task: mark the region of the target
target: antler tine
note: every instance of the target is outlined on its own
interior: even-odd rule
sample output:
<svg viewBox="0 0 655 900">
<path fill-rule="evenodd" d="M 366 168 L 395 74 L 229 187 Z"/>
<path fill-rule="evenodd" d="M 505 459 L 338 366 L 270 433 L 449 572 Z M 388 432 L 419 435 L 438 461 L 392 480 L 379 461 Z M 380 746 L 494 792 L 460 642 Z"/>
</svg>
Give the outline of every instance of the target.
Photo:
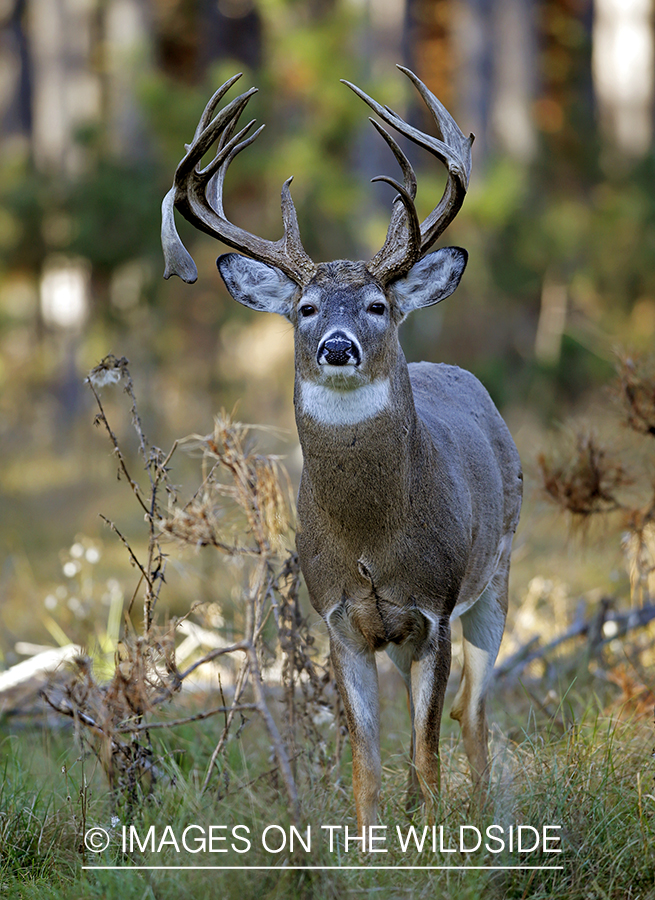
<svg viewBox="0 0 655 900">
<path fill-rule="evenodd" d="M 414 203 L 417 188 L 416 175 L 407 157 L 397 143 L 376 120 L 369 118 L 371 122 L 393 152 L 403 172 L 404 184 L 403 189 L 396 180 L 386 176 L 377 176 L 371 182 L 384 182 L 396 187 L 399 193 L 395 199 L 390 222 L 383 247 L 369 263 L 369 270 L 376 273 L 383 281 L 387 281 L 404 273 L 420 256 L 421 239 L 420 224 Z"/>
<path fill-rule="evenodd" d="M 413 72 L 402 66 L 397 66 L 414 84 L 432 115 L 435 122 L 438 138 L 425 134 L 407 123 L 396 113 L 388 107 L 380 104 L 359 88 L 347 81 L 343 82 L 358 96 L 386 123 L 413 142 L 429 151 L 443 162 L 448 170 L 448 181 L 440 202 L 420 226 L 421 241 L 418 256 L 411 240 L 411 216 L 401 229 L 395 220 L 399 214 L 394 211 L 384 246 L 368 265 L 370 271 L 385 282 L 406 273 L 418 258 L 426 252 L 456 215 L 462 205 L 470 176 L 472 135 L 467 139 L 446 109 Z M 395 263 L 391 265 L 391 255 L 397 260 L 401 254 L 394 241 L 406 240 L 406 258 L 404 264 Z M 404 164 L 394 150 L 395 155 L 405 172 Z M 377 128 L 393 150 L 382 129 Z"/>
<path fill-rule="evenodd" d="M 238 73 L 229 79 L 220 87 L 215 92 L 207 103 L 199 121 L 194 137 L 194 142 L 209 123 L 218 104 L 233 85 L 242 77 L 243 73 Z"/>
<path fill-rule="evenodd" d="M 475 137 L 472 133 L 466 137 L 448 111 L 438 99 L 411 70 L 398 65 L 401 71 L 412 81 L 432 115 L 441 141 L 432 141 L 420 132 L 416 132 L 417 137 L 427 138 L 424 143 L 418 139 L 417 143 L 434 153 L 445 163 L 448 169 L 448 180 L 441 201 L 421 225 L 423 253 L 433 244 L 459 212 L 468 188 L 472 163 L 471 148 Z M 416 139 L 404 129 L 399 129 L 411 139 Z M 416 130 L 403 123 L 407 129 Z"/>
<path fill-rule="evenodd" d="M 200 162 L 202 158 L 212 145 L 228 130 L 233 131 L 237 121 L 253 94 L 257 92 L 257 88 L 253 88 L 234 99 L 231 103 L 222 110 L 201 130 L 197 129 L 192 142 L 188 145 L 186 154 L 179 164 L 175 174 L 175 180 L 181 183 L 187 178 L 189 174 Z"/>
<path fill-rule="evenodd" d="M 206 185 L 205 192 L 209 204 L 221 217 L 225 217 L 223 205 L 223 186 L 226 173 L 229 166 L 235 157 L 255 141 L 266 126 L 262 124 L 248 139 L 239 140 L 249 129 L 255 121 L 253 120 L 226 145 L 224 153 L 218 153 L 215 159 L 209 165 L 205 171 L 210 170 L 210 176 Z"/>
<path fill-rule="evenodd" d="M 394 154 L 400 166 L 403 173 L 405 188 L 414 200 L 416 195 L 417 185 L 417 179 L 413 168 L 409 160 L 398 144 L 388 132 L 373 118 L 369 116 L 369 120 L 386 142 Z"/>
<path fill-rule="evenodd" d="M 243 139 L 254 124 L 256 120 L 253 119 L 233 137 L 219 147 L 215 158 L 203 169 L 194 173 L 197 178 L 204 180 L 208 183 L 217 173 L 220 168 L 226 171 L 234 158 L 244 149 L 255 141 L 265 127 L 264 123 L 247 139 Z M 222 207 L 214 207 L 219 213 L 223 214 Z"/>
<path fill-rule="evenodd" d="M 396 180 L 388 176 L 376 176 L 371 182 L 385 182 L 396 188 L 398 195 L 395 199 L 390 223 L 384 245 L 367 265 L 368 270 L 384 283 L 406 274 L 412 266 L 421 257 L 421 229 L 412 194 Z M 396 204 L 400 199 L 402 207 Z"/>
<path fill-rule="evenodd" d="M 283 237 L 276 241 L 265 240 L 234 225 L 225 216 L 222 197 L 225 175 L 233 159 L 259 136 L 264 126 L 260 126 L 251 136 L 244 137 L 254 124 L 254 119 L 234 136 L 238 120 L 248 102 L 257 89 L 253 87 L 236 98 L 212 118 L 219 103 L 227 91 L 239 79 L 238 75 L 230 79 L 215 92 L 204 110 L 192 141 L 176 170 L 173 187 L 166 196 L 162 205 L 162 243 L 166 264 L 164 278 L 176 274 L 189 283 L 197 279 L 197 270 L 192 258 L 181 242 L 175 226 L 174 207 L 197 228 L 255 259 L 279 268 L 300 286 L 307 284 L 316 272 L 316 266 L 302 247 L 295 208 L 289 190 L 290 178 L 282 188 Z M 206 167 L 200 168 L 202 157 L 217 142 L 216 156 Z"/>
<path fill-rule="evenodd" d="M 467 179 L 470 175 L 471 163 L 470 148 L 474 138 L 471 134 L 467 139 L 452 116 L 441 102 L 411 70 L 398 64 L 397 68 L 410 79 L 423 99 L 434 118 L 438 134 L 438 138 L 450 147 L 460 151 L 460 159 L 465 164 Z"/>
</svg>

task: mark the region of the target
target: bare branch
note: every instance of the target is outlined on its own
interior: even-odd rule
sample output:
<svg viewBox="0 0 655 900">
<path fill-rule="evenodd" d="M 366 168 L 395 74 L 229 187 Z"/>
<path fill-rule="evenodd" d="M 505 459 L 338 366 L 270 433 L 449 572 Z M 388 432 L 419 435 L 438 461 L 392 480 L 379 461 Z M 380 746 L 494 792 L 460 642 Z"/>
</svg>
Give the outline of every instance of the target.
<svg viewBox="0 0 655 900">
<path fill-rule="evenodd" d="M 114 452 L 119 461 L 120 467 L 132 490 L 138 501 L 146 513 L 150 513 L 147 503 L 144 499 L 140 488 L 138 484 L 131 476 L 128 470 L 126 462 L 116 436 L 110 426 L 107 418 L 98 392 L 96 389 L 93 378 L 93 373 L 100 367 L 98 366 L 92 372 L 86 381 L 96 400 L 99 410 L 98 414 L 95 421 L 103 424 L 114 448 Z M 117 361 L 117 366 L 120 365 L 122 372 L 128 362 L 123 358 Z M 101 367 L 108 358 L 107 356 L 100 365 Z"/>
<path fill-rule="evenodd" d="M 171 728 L 180 726 L 206 719 L 220 713 L 254 710 L 258 709 L 257 704 L 239 704 L 240 705 L 214 707 L 210 710 L 179 719 L 150 723 L 144 723 L 132 725 L 119 725 L 116 730 L 125 733 L 135 733 L 154 729 Z"/>
<path fill-rule="evenodd" d="M 600 622 L 597 613 L 588 620 L 578 620 L 565 632 L 543 646 L 539 646 L 540 638 L 536 635 L 494 670 L 494 679 L 502 678 L 512 674 L 516 676 L 532 662 L 545 657 L 564 643 L 575 638 L 591 635 L 594 629 L 597 633 L 594 642 L 596 647 L 603 647 L 613 640 L 646 625 L 655 618 L 655 604 L 622 613 L 604 613 Z M 611 631 L 611 636 L 605 636 L 607 631 Z M 613 624 L 613 628 L 607 628 L 609 623 Z"/>
<path fill-rule="evenodd" d="M 99 514 L 100 518 L 115 532 L 127 550 L 133 565 L 138 568 L 143 578 L 152 590 L 152 584 L 148 574 L 134 553 L 128 541 L 112 521 L 107 518 L 103 515 Z"/>
</svg>

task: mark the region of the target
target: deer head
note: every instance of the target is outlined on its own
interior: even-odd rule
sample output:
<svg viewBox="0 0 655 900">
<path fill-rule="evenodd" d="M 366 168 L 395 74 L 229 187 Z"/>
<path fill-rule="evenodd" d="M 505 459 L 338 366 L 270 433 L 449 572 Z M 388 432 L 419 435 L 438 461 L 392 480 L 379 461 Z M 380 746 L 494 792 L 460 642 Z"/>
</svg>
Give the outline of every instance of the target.
<svg viewBox="0 0 655 900">
<path fill-rule="evenodd" d="M 457 213 L 464 199 L 470 174 L 472 135 L 466 139 L 443 105 L 409 69 L 399 67 L 415 85 L 434 119 L 438 137 L 432 137 L 415 129 L 389 108 L 383 107 L 350 82 L 344 82 L 390 126 L 443 161 L 449 173 L 442 200 L 421 224 L 415 209 L 416 177 L 409 160 L 393 138 L 374 119 L 370 120 L 398 159 L 403 175 L 403 184 L 385 175 L 372 180 L 386 182 L 398 189 L 384 246 L 367 264 L 342 262 L 317 266 L 303 249 L 288 179 L 282 189 L 283 238 L 274 242 L 257 237 L 232 224 L 224 215 L 222 186 L 231 161 L 257 138 L 264 125 L 247 138 L 254 121 L 234 135 L 240 116 L 256 88 L 243 93 L 214 116 L 218 103 L 241 75 L 233 76 L 214 94 L 204 111 L 194 137 L 176 171 L 174 183 L 162 206 L 162 243 L 166 261 L 165 278 L 176 274 L 189 283 L 197 280 L 196 266 L 181 242 L 175 227 L 173 211 L 175 207 L 197 228 L 225 242 L 250 258 L 229 254 L 219 257 L 218 268 L 233 298 L 252 308 L 279 313 L 289 319 L 301 334 L 315 333 L 319 321 L 325 322 L 335 304 L 325 296 L 325 289 L 334 287 L 339 294 L 350 277 L 358 299 L 353 305 L 369 325 L 364 330 L 374 336 L 380 333 L 382 321 L 396 327 L 411 310 L 439 302 L 455 290 L 466 263 L 466 253 L 454 247 L 424 256 Z M 200 160 L 213 144 L 217 143 L 216 157 L 202 169 Z"/>
</svg>

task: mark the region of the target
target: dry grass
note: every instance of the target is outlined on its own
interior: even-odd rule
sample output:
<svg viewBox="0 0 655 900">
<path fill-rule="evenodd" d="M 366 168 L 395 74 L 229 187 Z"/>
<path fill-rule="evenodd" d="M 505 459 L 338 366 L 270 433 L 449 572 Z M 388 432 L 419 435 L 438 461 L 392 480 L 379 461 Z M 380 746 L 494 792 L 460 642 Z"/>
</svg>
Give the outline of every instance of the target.
<svg viewBox="0 0 655 900">
<path fill-rule="evenodd" d="M 112 677 L 102 684 L 96 680 L 90 658 L 79 658 L 68 680 L 45 689 L 44 694 L 51 707 L 74 720 L 78 737 L 99 759 L 117 806 L 125 801 L 132 808 L 141 797 L 151 792 L 161 772 L 154 755 L 151 734 L 157 728 L 171 728 L 214 715 L 224 717 L 220 737 L 209 760 L 202 786 L 204 791 L 216 777 L 231 734 L 240 729 L 244 711 L 258 713 L 265 726 L 294 819 L 299 819 L 299 806 L 293 764 L 300 755 L 313 756 L 323 742 L 314 720 L 334 701 L 324 693 L 330 681 L 325 669 L 317 664 L 313 641 L 299 605 L 300 574 L 296 554 L 288 550 L 291 509 L 288 478 L 278 458 L 257 453 L 250 428 L 221 413 L 210 436 L 193 436 L 177 442 L 167 454 L 150 444 L 143 431 L 127 360 L 109 356 L 89 374 L 88 383 L 99 407 L 96 422 L 104 427 L 119 463 L 119 475 L 128 483 L 145 516 L 148 538 L 146 558 L 141 560 L 121 530 L 112 521 L 105 520 L 123 544 L 139 577 L 124 616 Z M 210 547 L 233 559 L 240 558 L 244 575 L 240 609 L 241 633 L 230 641 L 220 639 L 210 652 L 198 655 L 182 670 L 175 660 L 181 621 L 161 622 L 160 597 L 164 588 L 168 549 L 174 543 L 195 547 Z M 221 703 L 211 709 L 172 721 L 161 718 L 161 709 L 200 668 L 229 657 L 233 661 L 231 684 L 219 679 Z M 130 401 L 130 413 L 149 480 L 149 490 L 144 492 L 131 474 L 126 456 L 109 422 L 101 398 L 101 389 L 121 383 Z M 175 454 L 181 447 L 201 455 L 202 474 L 199 487 L 185 503 L 169 477 Z M 284 727 L 281 734 L 264 687 L 264 669 L 277 662 L 284 691 Z M 141 622 L 134 601 L 143 597 Z M 195 616 L 194 604 L 185 618 Z"/>
</svg>

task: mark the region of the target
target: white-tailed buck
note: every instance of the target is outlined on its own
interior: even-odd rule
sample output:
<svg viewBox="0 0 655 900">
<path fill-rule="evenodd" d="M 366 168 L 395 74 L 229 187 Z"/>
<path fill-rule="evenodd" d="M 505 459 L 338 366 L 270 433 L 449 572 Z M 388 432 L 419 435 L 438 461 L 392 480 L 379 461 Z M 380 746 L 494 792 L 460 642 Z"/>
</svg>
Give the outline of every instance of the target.
<svg viewBox="0 0 655 900">
<path fill-rule="evenodd" d="M 472 137 L 466 138 L 441 103 L 411 71 L 401 68 L 418 90 L 433 117 L 438 138 L 426 135 L 349 83 L 344 82 L 390 126 L 443 161 L 449 173 L 441 202 L 421 224 L 415 208 L 416 178 L 409 161 L 394 139 L 372 119 L 402 168 L 403 184 L 382 175 L 397 191 L 384 247 L 368 262 L 339 261 L 315 264 L 303 249 L 288 180 L 282 188 L 283 237 L 274 243 L 248 233 L 226 219 L 222 198 L 225 173 L 234 157 L 254 140 L 262 129 L 246 137 L 253 123 L 235 134 L 237 122 L 255 88 L 242 94 L 214 115 L 221 99 L 239 76 L 228 80 L 209 101 L 163 205 L 162 239 L 166 260 L 165 278 L 175 273 L 191 283 L 197 270 L 174 229 L 174 207 L 198 228 L 242 252 L 219 256 L 217 266 L 232 297 L 248 307 L 282 314 L 293 324 L 295 339 L 295 413 L 304 462 L 299 491 L 297 549 L 312 604 L 325 621 L 329 635 L 333 669 L 346 714 L 352 748 L 354 790 L 359 828 L 375 824 L 381 780 L 378 685 L 375 652 L 384 648 L 401 672 L 409 693 L 412 727 L 411 799 L 422 793 L 428 801 L 439 788 L 439 730 L 451 660 L 450 619 L 461 618 L 464 641 L 464 669 L 451 714 L 460 723 L 473 781 L 483 789 L 489 779 L 485 695 L 504 630 L 511 542 L 518 522 L 522 492 L 521 464 L 511 436 L 483 386 L 469 373 L 451 365 L 406 362 L 397 336 L 400 323 L 414 309 L 435 304 L 455 291 L 467 262 L 467 252 L 453 246 L 424 255 L 461 208 L 469 180 Z M 200 160 L 217 141 L 216 157 L 202 169 Z"/>
</svg>

